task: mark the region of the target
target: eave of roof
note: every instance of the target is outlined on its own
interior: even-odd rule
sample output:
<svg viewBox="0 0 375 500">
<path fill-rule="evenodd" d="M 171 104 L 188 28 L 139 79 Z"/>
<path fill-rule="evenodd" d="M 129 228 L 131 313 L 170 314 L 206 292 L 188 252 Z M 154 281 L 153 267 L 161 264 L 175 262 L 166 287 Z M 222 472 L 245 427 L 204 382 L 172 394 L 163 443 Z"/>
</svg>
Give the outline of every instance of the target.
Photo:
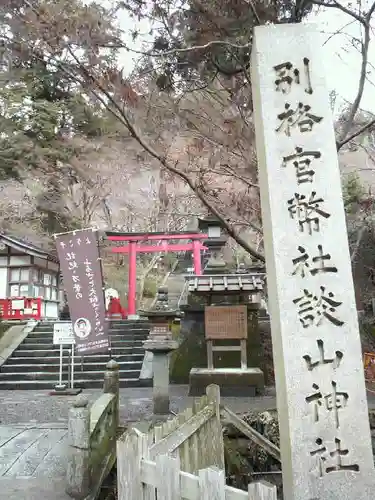
<svg viewBox="0 0 375 500">
<path fill-rule="evenodd" d="M 0 239 L 6 244 L 19 251 L 21 251 L 33 256 L 46 259 L 54 262 L 59 263 L 58 258 L 50 253 L 41 248 L 35 246 L 26 242 L 22 241 L 17 238 L 7 235 L 3 233 L 0 233 Z"/>
</svg>

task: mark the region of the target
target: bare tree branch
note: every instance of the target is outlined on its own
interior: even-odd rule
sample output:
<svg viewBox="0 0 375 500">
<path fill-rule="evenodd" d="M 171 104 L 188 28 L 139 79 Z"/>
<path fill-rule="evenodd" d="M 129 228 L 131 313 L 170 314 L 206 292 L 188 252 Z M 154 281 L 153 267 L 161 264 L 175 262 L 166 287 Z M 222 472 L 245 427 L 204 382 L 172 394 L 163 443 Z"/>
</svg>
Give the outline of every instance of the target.
<svg viewBox="0 0 375 500">
<path fill-rule="evenodd" d="M 173 49 L 168 51 L 158 52 L 143 51 L 131 48 L 126 45 L 121 46 L 129 51 L 142 55 L 146 55 L 152 57 L 159 58 L 180 53 L 186 53 L 197 50 L 203 50 L 217 45 L 222 46 L 227 46 L 232 48 L 241 49 L 250 48 L 252 44 L 251 40 L 249 43 L 241 45 L 228 42 L 224 40 L 214 40 L 202 45 L 197 45 L 189 47 L 178 49 Z"/>
<path fill-rule="evenodd" d="M 369 122 L 354 132 L 349 136 L 347 136 L 344 140 L 336 142 L 336 146 L 338 151 L 346 144 L 348 143 L 368 130 L 375 126 L 375 119 L 374 119 Z"/>
<path fill-rule="evenodd" d="M 362 24 L 364 17 L 352 11 L 348 8 L 341 4 L 337 1 L 335 0 L 331 0 L 331 3 L 329 0 L 326 2 L 322 0 L 312 0 L 313 4 L 329 8 L 336 8 L 340 10 L 350 16 L 354 18 Z"/>
<path fill-rule="evenodd" d="M 343 5 L 336 0 L 327 0 L 326 2 L 322 0 L 312 0 L 313 4 L 329 8 L 337 8 L 360 23 L 363 28 L 363 41 L 361 41 L 361 53 L 362 59 L 357 91 L 355 98 L 351 106 L 345 122 L 337 140 L 337 148 L 338 150 L 345 144 L 361 133 L 360 132 L 347 140 L 346 139 L 349 132 L 353 125 L 354 119 L 359 109 L 361 101 L 363 96 L 365 84 L 367 76 L 367 71 L 369 51 L 371 32 L 371 18 L 375 9 L 375 0 L 372 4 L 367 13 L 360 14 Z M 371 126 L 370 123 L 367 128 Z M 363 131 L 367 129 L 365 127 Z"/>
</svg>

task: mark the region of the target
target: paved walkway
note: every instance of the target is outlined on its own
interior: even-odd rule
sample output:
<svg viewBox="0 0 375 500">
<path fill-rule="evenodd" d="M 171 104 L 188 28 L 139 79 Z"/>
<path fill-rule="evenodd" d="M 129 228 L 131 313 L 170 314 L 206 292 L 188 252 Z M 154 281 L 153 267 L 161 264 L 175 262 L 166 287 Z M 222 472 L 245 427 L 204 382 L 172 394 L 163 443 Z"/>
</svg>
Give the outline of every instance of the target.
<svg viewBox="0 0 375 500">
<path fill-rule="evenodd" d="M 65 485 L 68 411 L 75 397 L 51 396 L 45 391 L 0 391 L 0 500 L 66 500 L 70 498 L 64 493 Z M 122 424 L 142 420 L 149 420 L 152 416 L 152 391 L 149 387 L 138 389 L 122 389 L 120 393 L 120 419 Z M 266 396 L 259 398 L 222 398 L 222 402 L 236 413 L 242 413 L 252 410 L 276 409 L 274 390 L 269 390 Z M 171 410 L 176 413 L 191 404 L 192 398 L 187 397 L 188 386 L 171 386 Z M 103 392 L 99 390 L 84 390 L 91 403 Z M 369 393 L 369 407 L 375 409 L 375 394 Z"/>
<path fill-rule="evenodd" d="M 35 500 L 47 499 L 54 500 L 69 500 L 69 496 L 65 494 L 65 483 L 67 448 L 67 431 L 66 424 L 48 424 L 18 424 L 0 426 L 0 500 L 6 500 L 10 499 Z"/>
<path fill-rule="evenodd" d="M 71 499 L 64 493 L 67 449 L 67 425 L 69 409 L 72 405 L 74 397 L 60 396 L 50 396 L 47 391 L 0 391 L 0 500 L 66 500 Z M 120 394 L 120 420 L 122 424 L 135 421 L 152 419 L 152 388 L 140 388 L 138 389 L 121 389 Z M 254 409 L 271 409 L 275 407 L 275 399 L 272 390 L 268 396 L 261 398 L 226 398 L 222 401 L 235 411 L 241 413 Z M 188 386 L 171 386 L 171 410 L 176 413 L 191 404 L 192 398 L 187 398 Z M 102 394 L 102 390 L 84 390 L 91 403 Z"/>
<path fill-rule="evenodd" d="M 31 424 L 44 423 L 67 423 L 69 409 L 72 405 L 74 397 L 62 396 L 50 396 L 47 391 L 20 391 L 0 391 L 0 425 L 7 425 L 23 423 Z M 152 388 L 147 388 L 120 389 L 120 422 L 125 423 L 131 421 L 146 420 L 152 417 Z M 276 408 L 274 390 L 270 389 L 267 396 L 254 398 L 223 398 L 223 402 L 236 413 L 243 413 L 252 409 L 262 410 Z M 171 386 L 171 410 L 176 413 L 184 409 L 191 404 L 193 398 L 187 398 L 188 386 Z M 92 403 L 103 392 L 99 390 L 85 390 L 84 393 Z"/>
</svg>

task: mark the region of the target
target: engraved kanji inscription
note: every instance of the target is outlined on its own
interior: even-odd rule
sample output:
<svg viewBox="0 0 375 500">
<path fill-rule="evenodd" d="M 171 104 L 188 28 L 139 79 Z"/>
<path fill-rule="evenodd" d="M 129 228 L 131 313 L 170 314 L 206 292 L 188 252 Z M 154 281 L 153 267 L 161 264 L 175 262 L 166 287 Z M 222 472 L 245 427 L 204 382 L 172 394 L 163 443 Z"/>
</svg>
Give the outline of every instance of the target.
<svg viewBox="0 0 375 500">
<path fill-rule="evenodd" d="M 323 439 L 319 438 L 315 440 L 315 449 L 310 452 L 310 456 L 316 458 L 316 464 L 315 468 L 320 478 L 327 473 L 346 471 L 358 472 L 360 469 L 358 464 L 351 464 L 349 460 L 343 460 L 349 454 L 349 450 L 342 448 L 342 443 L 340 439 L 336 438 L 334 444 L 329 447 L 323 443 Z"/>
<path fill-rule="evenodd" d="M 313 405 L 313 413 L 314 421 L 317 422 L 319 421 L 319 408 L 323 406 L 323 402 L 326 410 L 333 413 L 336 428 L 339 428 L 339 410 L 345 408 L 346 405 L 349 398 L 348 392 L 343 392 L 337 391 L 337 383 L 333 381 L 331 382 L 332 388 L 332 392 L 326 395 L 323 395 L 318 385 L 313 383 L 314 392 L 310 395 L 305 398 L 306 402 Z"/>
<path fill-rule="evenodd" d="M 326 408 L 329 411 L 333 413 L 335 421 L 336 428 L 339 428 L 339 410 L 344 408 L 347 404 L 349 397 L 348 393 L 344 392 L 337 391 L 337 386 L 336 382 L 332 381 L 332 392 L 329 394 L 324 396 Z"/>
<path fill-rule="evenodd" d="M 301 232 L 307 231 L 311 235 L 313 231 L 320 232 L 320 218 L 327 219 L 332 215 L 321 208 L 321 204 L 324 203 L 324 199 L 316 196 L 316 192 L 314 190 L 307 199 L 305 195 L 295 193 L 294 197 L 287 201 L 288 209 L 290 215 L 292 219 L 296 219 L 298 222 L 299 228 Z"/>
<path fill-rule="evenodd" d="M 284 111 L 276 116 L 281 121 L 280 125 L 276 128 L 276 132 L 284 132 L 290 138 L 292 129 L 298 129 L 302 133 L 312 131 L 314 126 L 322 121 L 324 117 L 320 117 L 310 112 L 312 107 L 299 102 L 296 108 L 294 110 L 288 102 L 284 106 Z"/>
<path fill-rule="evenodd" d="M 312 325 L 318 326 L 326 319 L 335 326 L 341 326 L 345 323 L 335 316 L 337 307 L 342 306 L 342 302 L 334 300 L 334 294 L 331 292 L 326 293 L 325 286 L 320 286 L 320 293 L 316 295 L 310 292 L 306 289 L 303 290 L 303 295 L 293 300 L 293 303 L 298 306 L 298 313 L 299 319 L 303 327 L 306 328 Z"/>
<path fill-rule="evenodd" d="M 332 364 L 334 369 L 338 368 L 343 358 L 343 353 L 340 351 L 335 351 L 335 358 L 325 358 L 325 351 L 324 344 L 323 340 L 319 339 L 318 338 L 317 343 L 319 353 L 319 357 L 316 361 L 312 361 L 311 355 L 304 355 L 303 358 L 306 362 L 308 370 L 311 371 L 319 366 L 328 364 Z"/>
<path fill-rule="evenodd" d="M 318 245 L 318 254 L 312 257 L 309 256 L 304 247 L 298 245 L 298 250 L 300 255 L 292 260 L 294 267 L 292 274 L 293 276 L 297 275 L 303 278 L 309 272 L 313 276 L 319 273 L 337 273 L 337 268 L 332 265 L 328 265 L 328 263 L 331 259 L 331 255 L 328 253 L 324 253 L 322 245 Z"/>
<path fill-rule="evenodd" d="M 321 392 L 319 391 L 319 387 L 317 384 L 313 384 L 313 388 L 315 391 L 314 393 L 305 398 L 307 403 L 311 404 L 312 403 L 313 405 L 314 419 L 315 423 L 319 421 L 319 409 L 322 405 L 322 400 L 323 396 Z"/>
<path fill-rule="evenodd" d="M 294 83 L 295 84 L 300 85 L 302 80 L 305 86 L 305 92 L 309 94 L 313 93 L 312 85 L 311 84 L 310 63 L 309 59 L 305 57 L 303 60 L 303 65 L 302 76 L 300 70 L 289 61 L 273 66 L 276 73 L 276 78 L 275 83 L 276 91 L 280 91 L 285 94 L 289 93 Z"/>
<path fill-rule="evenodd" d="M 283 156 L 282 167 L 287 167 L 290 163 L 294 166 L 296 173 L 297 183 L 300 184 L 308 182 L 313 182 L 313 178 L 315 174 L 315 170 L 311 167 L 311 163 L 313 159 L 318 159 L 321 157 L 321 153 L 318 151 L 305 151 L 300 147 L 296 147 L 294 151 L 296 152 L 284 157 Z"/>
</svg>

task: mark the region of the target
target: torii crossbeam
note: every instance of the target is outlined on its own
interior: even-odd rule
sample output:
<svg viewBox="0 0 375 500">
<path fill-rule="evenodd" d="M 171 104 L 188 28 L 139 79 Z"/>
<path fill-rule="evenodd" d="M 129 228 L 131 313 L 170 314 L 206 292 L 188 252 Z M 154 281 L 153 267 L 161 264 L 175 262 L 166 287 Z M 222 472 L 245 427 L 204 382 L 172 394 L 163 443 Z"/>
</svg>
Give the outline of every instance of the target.
<svg viewBox="0 0 375 500">
<path fill-rule="evenodd" d="M 114 247 L 110 250 L 114 253 L 124 253 L 129 255 L 128 288 L 128 316 L 134 316 L 136 313 L 136 273 L 137 253 L 150 253 L 169 252 L 192 251 L 193 259 L 194 272 L 197 276 L 202 274 L 201 256 L 201 251 L 207 249 L 201 241 L 207 239 L 209 235 L 196 232 L 160 233 L 156 232 L 150 233 L 130 233 L 106 232 L 107 240 L 115 242 L 128 242 L 128 245 Z M 167 243 L 171 240 L 190 240 L 190 242 L 182 243 Z M 153 245 L 141 244 L 150 241 L 160 242 L 161 243 Z"/>
</svg>

